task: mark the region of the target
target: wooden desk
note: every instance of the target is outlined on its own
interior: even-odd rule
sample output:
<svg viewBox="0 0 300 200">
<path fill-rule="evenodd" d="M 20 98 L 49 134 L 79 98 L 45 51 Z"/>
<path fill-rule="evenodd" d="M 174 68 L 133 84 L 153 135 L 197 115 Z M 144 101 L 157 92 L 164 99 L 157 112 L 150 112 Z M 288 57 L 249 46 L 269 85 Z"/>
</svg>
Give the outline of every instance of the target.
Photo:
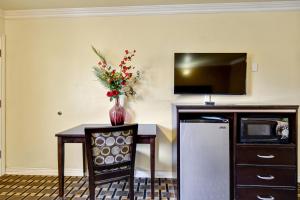
<svg viewBox="0 0 300 200">
<path fill-rule="evenodd" d="M 56 134 L 56 136 L 58 139 L 58 165 L 59 187 L 59 197 L 63 198 L 64 194 L 64 172 L 65 150 L 65 143 L 82 143 L 83 155 L 83 173 L 86 174 L 86 166 L 85 143 L 84 128 L 92 128 L 104 126 L 110 126 L 107 124 L 83 124 Z M 154 199 L 154 189 L 155 167 L 155 148 L 156 128 L 156 124 L 139 124 L 138 131 L 138 139 L 137 144 L 150 144 L 150 152 L 151 184 L 151 198 Z"/>
</svg>

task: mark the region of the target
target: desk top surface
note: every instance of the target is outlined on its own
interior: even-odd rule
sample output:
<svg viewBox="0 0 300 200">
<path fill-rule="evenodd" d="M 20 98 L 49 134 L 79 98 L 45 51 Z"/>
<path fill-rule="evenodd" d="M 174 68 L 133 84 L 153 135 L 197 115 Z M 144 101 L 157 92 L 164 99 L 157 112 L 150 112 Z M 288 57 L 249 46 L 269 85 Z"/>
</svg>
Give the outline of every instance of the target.
<svg viewBox="0 0 300 200">
<path fill-rule="evenodd" d="M 57 137 L 84 137 L 84 129 L 87 128 L 93 128 L 110 126 L 110 124 L 83 124 L 79 125 L 56 134 Z M 143 136 L 156 136 L 157 132 L 157 128 L 156 124 L 138 124 L 138 135 Z"/>
</svg>

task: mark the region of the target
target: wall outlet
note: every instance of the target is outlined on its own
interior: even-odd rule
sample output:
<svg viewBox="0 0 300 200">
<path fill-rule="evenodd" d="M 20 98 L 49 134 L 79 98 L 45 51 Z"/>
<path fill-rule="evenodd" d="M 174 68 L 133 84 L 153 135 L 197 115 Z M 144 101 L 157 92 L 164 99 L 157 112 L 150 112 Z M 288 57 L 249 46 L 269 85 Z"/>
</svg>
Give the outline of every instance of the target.
<svg viewBox="0 0 300 200">
<path fill-rule="evenodd" d="M 257 63 L 253 63 L 252 66 L 252 72 L 257 72 L 258 70 L 258 64 Z"/>
</svg>

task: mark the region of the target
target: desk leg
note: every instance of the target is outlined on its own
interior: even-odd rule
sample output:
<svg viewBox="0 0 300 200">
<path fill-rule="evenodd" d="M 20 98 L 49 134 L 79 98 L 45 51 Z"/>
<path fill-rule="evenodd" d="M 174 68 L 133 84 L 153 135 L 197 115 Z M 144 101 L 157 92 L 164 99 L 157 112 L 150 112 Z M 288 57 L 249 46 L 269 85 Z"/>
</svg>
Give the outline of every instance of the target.
<svg viewBox="0 0 300 200">
<path fill-rule="evenodd" d="M 150 161 L 151 165 L 150 169 L 151 167 L 151 198 L 154 199 L 154 194 L 155 190 L 154 192 L 155 180 L 155 139 L 151 139 L 150 146 L 150 156 L 151 160 Z"/>
<path fill-rule="evenodd" d="M 86 154 L 85 143 L 82 143 L 82 147 L 83 157 L 83 176 L 86 176 Z"/>
<path fill-rule="evenodd" d="M 64 142 L 62 138 L 60 137 L 58 137 L 58 174 L 59 190 L 59 197 L 63 198 L 64 194 L 64 151 Z"/>
</svg>

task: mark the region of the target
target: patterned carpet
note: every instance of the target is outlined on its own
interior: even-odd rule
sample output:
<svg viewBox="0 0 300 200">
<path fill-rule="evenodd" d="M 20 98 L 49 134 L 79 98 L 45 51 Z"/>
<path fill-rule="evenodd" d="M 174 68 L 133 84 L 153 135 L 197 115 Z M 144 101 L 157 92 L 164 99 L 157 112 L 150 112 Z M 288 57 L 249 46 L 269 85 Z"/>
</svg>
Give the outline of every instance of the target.
<svg viewBox="0 0 300 200">
<path fill-rule="evenodd" d="M 51 176 L 27 176 L 9 175 L 0 176 L 0 200 L 58 200 L 58 181 L 57 177 Z M 87 179 L 86 177 L 65 177 L 65 197 L 69 200 L 85 200 L 89 199 L 89 195 Z M 128 185 L 126 181 L 119 182 L 116 182 L 112 184 L 103 185 L 102 187 L 97 187 L 97 200 L 122 200 L 127 199 L 128 193 Z M 174 179 L 155 179 L 155 199 L 168 200 L 175 200 L 175 193 L 176 187 Z M 150 180 L 145 178 L 139 178 L 135 180 L 135 200 L 150 199 Z"/>
<path fill-rule="evenodd" d="M 51 176 L 29 176 L 9 175 L 0 176 L 0 200 L 58 200 L 58 181 L 57 177 Z M 70 200 L 88 200 L 89 196 L 87 178 L 85 177 L 65 177 L 65 199 Z M 97 188 L 97 200 L 122 200 L 127 199 L 128 191 L 128 187 L 126 181 L 122 181 L 111 184 L 108 184 Z M 175 196 L 176 184 L 174 179 L 155 179 L 155 199 L 160 200 L 176 200 Z M 135 180 L 135 200 L 150 199 L 150 180 L 145 178 L 139 178 Z M 300 186 L 299 184 L 298 193 L 298 200 L 300 200 Z"/>
</svg>

